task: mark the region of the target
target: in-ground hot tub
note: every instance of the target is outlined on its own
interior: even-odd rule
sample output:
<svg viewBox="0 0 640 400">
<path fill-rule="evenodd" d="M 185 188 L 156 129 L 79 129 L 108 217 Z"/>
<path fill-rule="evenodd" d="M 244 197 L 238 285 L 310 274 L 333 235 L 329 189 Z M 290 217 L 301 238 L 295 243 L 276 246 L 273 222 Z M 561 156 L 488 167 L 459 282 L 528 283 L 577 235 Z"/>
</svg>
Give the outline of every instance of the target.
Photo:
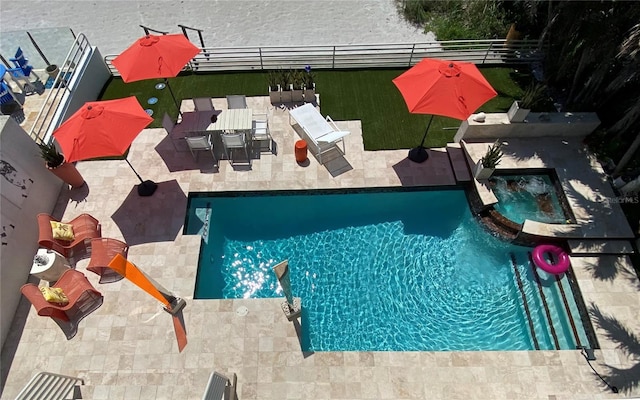
<svg viewBox="0 0 640 400">
<path fill-rule="evenodd" d="M 576 223 L 554 169 L 519 169 L 517 170 L 498 170 L 489 180 L 493 192 L 498 200 L 498 203 L 494 204 L 494 209 L 506 218 L 521 225 L 526 219 L 545 223 L 560 224 L 567 224 Z"/>
</svg>

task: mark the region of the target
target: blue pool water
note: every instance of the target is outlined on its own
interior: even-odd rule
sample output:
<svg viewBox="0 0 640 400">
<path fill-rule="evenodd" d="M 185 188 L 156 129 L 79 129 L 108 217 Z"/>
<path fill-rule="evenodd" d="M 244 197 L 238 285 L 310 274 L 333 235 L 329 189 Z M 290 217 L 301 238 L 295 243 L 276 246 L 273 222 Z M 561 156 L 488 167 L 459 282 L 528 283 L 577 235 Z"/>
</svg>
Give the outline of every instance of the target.
<svg viewBox="0 0 640 400">
<path fill-rule="evenodd" d="M 289 260 L 292 293 L 303 300 L 302 341 L 304 351 L 391 350 L 517 350 L 534 349 L 534 335 L 541 349 L 555 349 L 554 332 L 561 349 L 573 349 L 577 344 L 556 280 L 542 272 L 542 291 L 550 309 L 551 325 L 547 318 L 527 253 L 530 249 L 505 243 L 487 233 L 471 215 L 463 190 L 394 192 L 313 195 L 305 194 L 241 196 L 190 197 L 186 232 L 203 234 L 195 297 L 200 299 L 284 297 L 271 267 L 285 259 Z M 567 278 L 561 280 L 582 344 L 588 343 Z M 513 254 L 531 315 L 532 333 L 512 263 Z"/>
</svg>

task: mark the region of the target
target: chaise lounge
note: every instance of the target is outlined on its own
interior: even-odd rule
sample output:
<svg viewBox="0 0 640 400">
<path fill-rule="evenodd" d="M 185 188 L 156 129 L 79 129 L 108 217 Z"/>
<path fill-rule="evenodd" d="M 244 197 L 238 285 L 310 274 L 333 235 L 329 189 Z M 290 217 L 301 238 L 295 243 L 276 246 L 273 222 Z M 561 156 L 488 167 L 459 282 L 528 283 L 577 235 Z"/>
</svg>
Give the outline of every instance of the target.
<svg viewBox="0 0 640 400">
<path fill-rule="evenodd" d="M 327 152 L 337 147 L 337 143 L 342 142 L 343 146 L 342 153 L 346 153 L 344 142 L 343 138 L 351 133 L 348 131 L 341 131 L 330 117 L 323 117 L 313 104 L 309 103 L 291 110 L 290 109 L 289 114 L 303 130 L 312 153 L 317 157 L 319 163 L 322 164 L 322 155 Z"/>
</svg>

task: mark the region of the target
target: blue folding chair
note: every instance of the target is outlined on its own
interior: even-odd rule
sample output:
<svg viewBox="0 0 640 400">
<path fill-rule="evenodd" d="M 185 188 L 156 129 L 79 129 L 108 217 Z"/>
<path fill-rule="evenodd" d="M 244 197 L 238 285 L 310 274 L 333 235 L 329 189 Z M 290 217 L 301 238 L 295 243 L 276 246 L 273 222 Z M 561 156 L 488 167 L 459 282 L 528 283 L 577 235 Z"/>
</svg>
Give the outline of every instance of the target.
<svg viewBox="0 0 640 400">
<path fill-rule="evenodd" d="M 14 102 L 16 103 L 22 107 L 22 105 L 9 86 L 4 81 L 0 81 L 0 105 L 4 104 L 8 104 Z"/>
<path fill-rule="evenodd" d="M 28 77 L 33 73 L 37 80 L 40 80 L 40 77 L 33 71 L 33 67 L 28 64 L 28 60 L 25 56 L 23 51 L 19 46 L 14 57 L 9 60 L 13 62 L 16 68 L 11 69 L 8 71 L 16 71 L 11 74 L 18 74 L 17 68 L 21 70 L 20 75 Z"/>
</svg>

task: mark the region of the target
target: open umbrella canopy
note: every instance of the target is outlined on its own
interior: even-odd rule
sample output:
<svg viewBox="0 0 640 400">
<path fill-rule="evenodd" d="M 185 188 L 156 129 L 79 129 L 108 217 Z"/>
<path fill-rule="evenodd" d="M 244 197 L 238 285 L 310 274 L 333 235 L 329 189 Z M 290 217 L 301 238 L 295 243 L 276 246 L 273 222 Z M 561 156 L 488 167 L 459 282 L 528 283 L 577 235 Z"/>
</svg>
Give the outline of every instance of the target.
<svg viewBox="0 0 640 400">
<path fill-rule="evenodd" d="M 187 63 L 201 51 L 182 34 L 171 34 L 169 35 L 147 35 L 139 39 L 111 62 L 119 72 L 126 83 L 155 78 L 169 78 L 177 76 Z"/>
<path fill-rule="evenodd" d="M 432 114 L 465 120 L 484 103 L 497 95 L 495 91 L 473 63 L 465 62 L 455 62 L 437 59 L 426 58 L 393 80 L 393 82 L 400 91 L 411 113 Z"/>
<path fill-rule="evenodd" d="M 478 108 L 487 101 L 497 95 L 495 91 L 473 63 L 465 62 L 456 62 L 438 59 L 426 58 L 393 80 L 393 82 L 401 93 L 411 113 L 428 114 L 432 115 L 420 145 L 410 150 L 408 158 L 415 162 L 423 162 L 427 160 L 429 154 L 424 146 L 425 140 L 434 115 L 444 116 L 461 120 L 465 120 Z"/>
<path fill-rule="evenodd" d="M 59 127 L 52 133 L 60 146 L 67 162 L 71 162 L 101 157 L 116 156 L 123 155 L 140 132 L 154 120 L 148 115 L 141 106 L 135 96 L 121 99 L 90 102 L 86 103 Z"/>
</svg>

